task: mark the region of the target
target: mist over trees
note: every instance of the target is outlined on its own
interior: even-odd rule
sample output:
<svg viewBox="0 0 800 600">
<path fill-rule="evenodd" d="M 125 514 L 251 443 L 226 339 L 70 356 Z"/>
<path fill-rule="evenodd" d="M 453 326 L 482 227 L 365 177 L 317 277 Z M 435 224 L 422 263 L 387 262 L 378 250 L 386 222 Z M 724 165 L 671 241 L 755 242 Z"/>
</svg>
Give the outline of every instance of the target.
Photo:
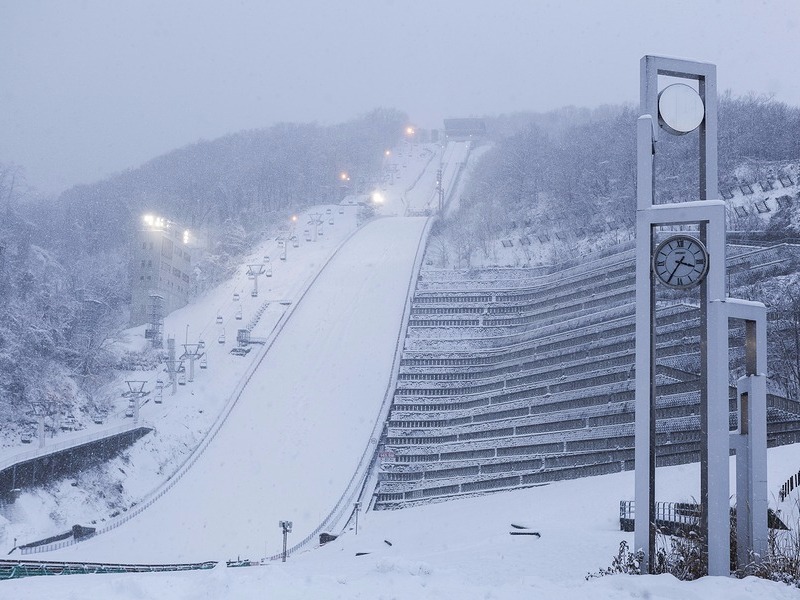
<svg viewBox="0 0 800 600">
<path fill-rule="evenodd" d="M 630 227 L 635 213 L 636 165 L 635 124 L 639 110 L 629 106 L 605 106 L 594 110 L 567 108 L 545 114 L 506 116 L 488 120 L 487 125 L 495 145 L 481 158 L 460 201 L 460 210 L 441 225 L 440 231 L 450 241 L 456 254 L 468 256 L 476 249 L 488 256 L 490 245 L 515 230 L 531 235 L 556 231 L 579 231 L 584 238 L 602 231 L 609 221 L 622 228 Z M 763 96 L 736 97 L 728 92 L 719 98 L 719 155 L 720 185 L 731 187 L 741 181 L 751 182 L 766 179 L 777 161 L 800 160 L 800 109 Z M 698 199 L 697 147 L 699 142 L 696 132 L 682 137 L 662 136 L 656 167 L 658 202 Z"/>
<path fill-rule="evenodd" d="M 28 420 L 32 408 L 63 405 L 66 411 L 94 412 L 98 401 L 93 393 L 121 360 L 109 351 L 110 343 L 126 323 L 130 298 L 129 265 L 130 240 L 142 214 L 153 211 L 203 234 L 205 253 L 197 259 L 198 286 L 209 285 L 232 268 L 254 240 L 269 234 L 293 212 L 318 203 L 338 201 L 342 194 L 361 191 L 379 178 L 383 151 L 396 143 L 408 118 L 400 111 L 380 109 L 341 125 L 283 124 L 200 142 L 156 158 L 139 167 L 91 185 L 76 186 L 55 199 L 38 197 L 27 188 L 21 168 L 0 164 L 0 414 L 0 423 Z M 432 255 L 452 253 L 458 266 L 468 266 L 475 250 L 488 255 L 492 244 L 512 231 L 532 236 L 541 231 L 574 231 L 590 238 L 610 221 L 629 228 L 635 205 L 635 122 L 639 112 L 630 106 L 607 106 L 592 110 L 567 108 L 545 114 L 519 114 L 488 119 L 487 126 L 495 143 L 478 164 L 460 202 L 460 210 L 439 224 L 430 242 Z M 720 185 L 764 179 L 779 161 L 797 160 L 800 156 L 800 110 L 764 97 L 722 95 L 719 106 Z M 671 139 L 660 148 L 656 174 L 662 201 L 696 199 L 697 177 L 693 164 L 698 141 L 692 134 Z M 768 228 L 796 236 L 800 230 L 800 217 L 793 206 L 777 212 Z M 337 176 L 343 170 L 351 176 L 351 187 L 342 188 Z"/>
<path fill-rule="evenodd" d="M 111 343 L 128 321 L 130 294 L 130 242 L 143 214 L 153 211 L 201 233 L 207 245 L 195 264 L 203 271 L 201 285 L 210 285 L 256 240 L 270 234 L 295 211 L 311 205 L 340 200 L 340 196 L 379 179 L 384 149 L 394 146 L 408 120 L 405 114 L 395 110 L 379 109 L 341 125 L 283 124 L 265 129 L 240 132 L 212 141 L 203 141 L 156 158 L 139 167 L 91 185 L 75 186 L 56 199 L 39 197 L 25 186 L 23 169 L 0 163 L 0 421 L 7 423 L 32 423 L 34 411 L 50 414 L 89 414 L 103 407 L 94 393 L 121 361 L 110 350 Z M 350 174 L 354 188 L 341 189 L 338 174 L 345 169 Z"/>
</svg>

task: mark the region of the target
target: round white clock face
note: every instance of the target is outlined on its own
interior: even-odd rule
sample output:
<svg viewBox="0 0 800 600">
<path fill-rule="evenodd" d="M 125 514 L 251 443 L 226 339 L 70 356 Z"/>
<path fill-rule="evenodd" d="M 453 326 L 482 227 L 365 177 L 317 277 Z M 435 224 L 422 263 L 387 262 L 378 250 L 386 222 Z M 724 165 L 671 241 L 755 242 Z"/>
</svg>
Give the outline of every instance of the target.
<svg viewBox="0 0 800 600">
<path fill-rule="evenodd" d="M 709 259 L 707 249 L 698 239 L 687 235 L 677 235 L 666 239 L 657 246 L 653 256 L 652 267 L 657 278 L 667 286 L 680 289 L 684 289 L 700 284 L 707 274 Z"/>
<path fill-rule="evenodd" d="M 667 87 L 658 95 L 658 106 L 660 125 L 674 135 L 683 135 L 692 131 L 700 126 L 705 115 L 705 107 L 699 94 L 686 84 L 677 83 Z"/>
</svg>

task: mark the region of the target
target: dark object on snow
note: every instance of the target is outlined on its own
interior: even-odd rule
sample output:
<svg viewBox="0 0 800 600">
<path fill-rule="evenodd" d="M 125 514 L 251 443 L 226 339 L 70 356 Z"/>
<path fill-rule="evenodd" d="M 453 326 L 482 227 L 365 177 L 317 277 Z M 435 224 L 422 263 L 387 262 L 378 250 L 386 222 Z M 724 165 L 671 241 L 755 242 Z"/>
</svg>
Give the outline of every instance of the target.
<svg viewBox="0 0 800 600">
<path fill-rule="evenodd" d="M 384 543 L 388 545 L 388 546 L 392 546 L 392 543 L 390 541 L 386 540 L 384 540 Z"/>
<path fill-rule="evenodd" d="M 357 552 L 355 555 L 356 557 L 361 556 L 367 555 L 371 553 L 369 552 Z"/>
<path fill-rule="evenodd" d="M 79 540 L 87 538 L 92 536 L 96 533 L 96 528 L 92 527 L 88 527 L 75 524 L 72 528 L 72 534 L 75 540 Z"/>
<path fill-rule="evenodd" d="M 336 540 L 338 536 L 328 533 L 322 533 L 320 534 L 319 535 L 319 541 L 320 545 L 324 545 L 332 541 Z"/>
<path fill-rule="evenodd" d="M 510 535 L 525 535 L 534 536 L 540 539 L 541 535 L 538 531 L 529 531 L 529 527 L 512 523 L 510 527 L 517 531 L 509 531 Z"/>
</svg>

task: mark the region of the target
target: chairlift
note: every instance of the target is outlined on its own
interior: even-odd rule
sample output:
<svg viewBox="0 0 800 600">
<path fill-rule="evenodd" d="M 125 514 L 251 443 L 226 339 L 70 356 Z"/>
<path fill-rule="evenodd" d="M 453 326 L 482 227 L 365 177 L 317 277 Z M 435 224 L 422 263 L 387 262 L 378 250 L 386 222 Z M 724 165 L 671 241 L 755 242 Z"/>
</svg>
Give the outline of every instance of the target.
<svg viewBox="0 0 800 600">
<path fill-rule="evenodd" d="M 240 300 L 240 296 L 239 293 L 234 293 L 233 296 L 233 301 L 238 301 Z"/>
<path fill-rule="evenodd" d="M 344 214 L 344 207 L 340 206 L 338 211 L 340 215 L 341 214 Z"/>
<path fill-rule="evenodd" d="M 251 293 L 251 297 L 256 297 L 258 296 L 258 292 L 256 290 L 252 290 Z"/>
<path fill-rule="evenodd" d="M 304 232 L 305 241 L 311 241 L 311 234 L 309 229 L 305 229 Z"/>
<path fill-rule="evenodd" d="M 225 334 L 224 332 L 218 336 L 218 343 L 221 344 L 225 344 Z"/>
<path fill-rule="evenodd" d="M 238 309 L 235 315 L 235 319 L 238 320 L 242 320 L 243 317 L 241 308 Z"/>
<path fill-rule="evenodd" d="M 202 369 L 206 369 L 207 367 L 207 359 L 206 355 L 203 355 L 200 360 L 199 365 L 200 368 Z"/>
<path fill-rule="evenodd" d="M 29 444 L 32 442 L 33 436 L 30 432 L 26 432 L 21 434 L 21 443 L 25 444 Z"/>
<path fill-rule="evenodd" d="M 216 318 L 216 324 L 220 325 L 223 324 L 223 318 L 221 315 L 217 315 Z"/>
<path fill-rule="evenodd" d="M 180 372 L 178 375 L 178 385 L 186 385 L 186 376 L 185 372 Z"/>
<path fill-rule="evenodd" d="M 103 424 L 104 421 L 104 417 L 100 414 L 96 414 L 92 416 L 93 423 L 100 425 L 98 424 Z"/>
<path fill-rule="evenodd" d="M 299 239 L 296 237 L 298 236 L 293 236 L 292 239 L 292 243 L 294 248 L 300 247 L 299 246 Z"/>
<path fill-rule="evenodd" d="M 134 409 L 130 407 L 125 411 L 125 417 L 126 417 L 130 418 L 134 416 Z"/>
<path fill-rule="evenodd" d="M 334 221 L 333 216 L 331 216 L 328 222 L 329 225 L 334 225 Z"/>
</svg>

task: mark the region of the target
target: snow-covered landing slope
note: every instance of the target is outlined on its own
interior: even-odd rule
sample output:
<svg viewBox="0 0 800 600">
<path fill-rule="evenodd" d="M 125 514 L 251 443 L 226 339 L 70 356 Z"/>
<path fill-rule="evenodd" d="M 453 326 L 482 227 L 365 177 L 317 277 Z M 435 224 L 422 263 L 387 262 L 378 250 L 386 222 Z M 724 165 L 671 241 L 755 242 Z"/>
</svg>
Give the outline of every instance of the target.
<svg viewBox="0 0 800 600">
<path fill-rule="evenodd" d="M 335 256 L 298 306 L 249 384 L 223 428 L 191 470 L 167 494 L 147 510 L 118 529 L 76 546 L 41 555 L 43 559 L 126 561 L 141 562 L 190 561 L 241 556 L 255 558 L 279 550 L 279 519 L 294 521 L 293 540 L 299 540 L 313 530 L 339 498 L 368 442 L 389 379 L 410 273 L 426 219 L 380 219 L 364 227 Z"/>
</svg>

